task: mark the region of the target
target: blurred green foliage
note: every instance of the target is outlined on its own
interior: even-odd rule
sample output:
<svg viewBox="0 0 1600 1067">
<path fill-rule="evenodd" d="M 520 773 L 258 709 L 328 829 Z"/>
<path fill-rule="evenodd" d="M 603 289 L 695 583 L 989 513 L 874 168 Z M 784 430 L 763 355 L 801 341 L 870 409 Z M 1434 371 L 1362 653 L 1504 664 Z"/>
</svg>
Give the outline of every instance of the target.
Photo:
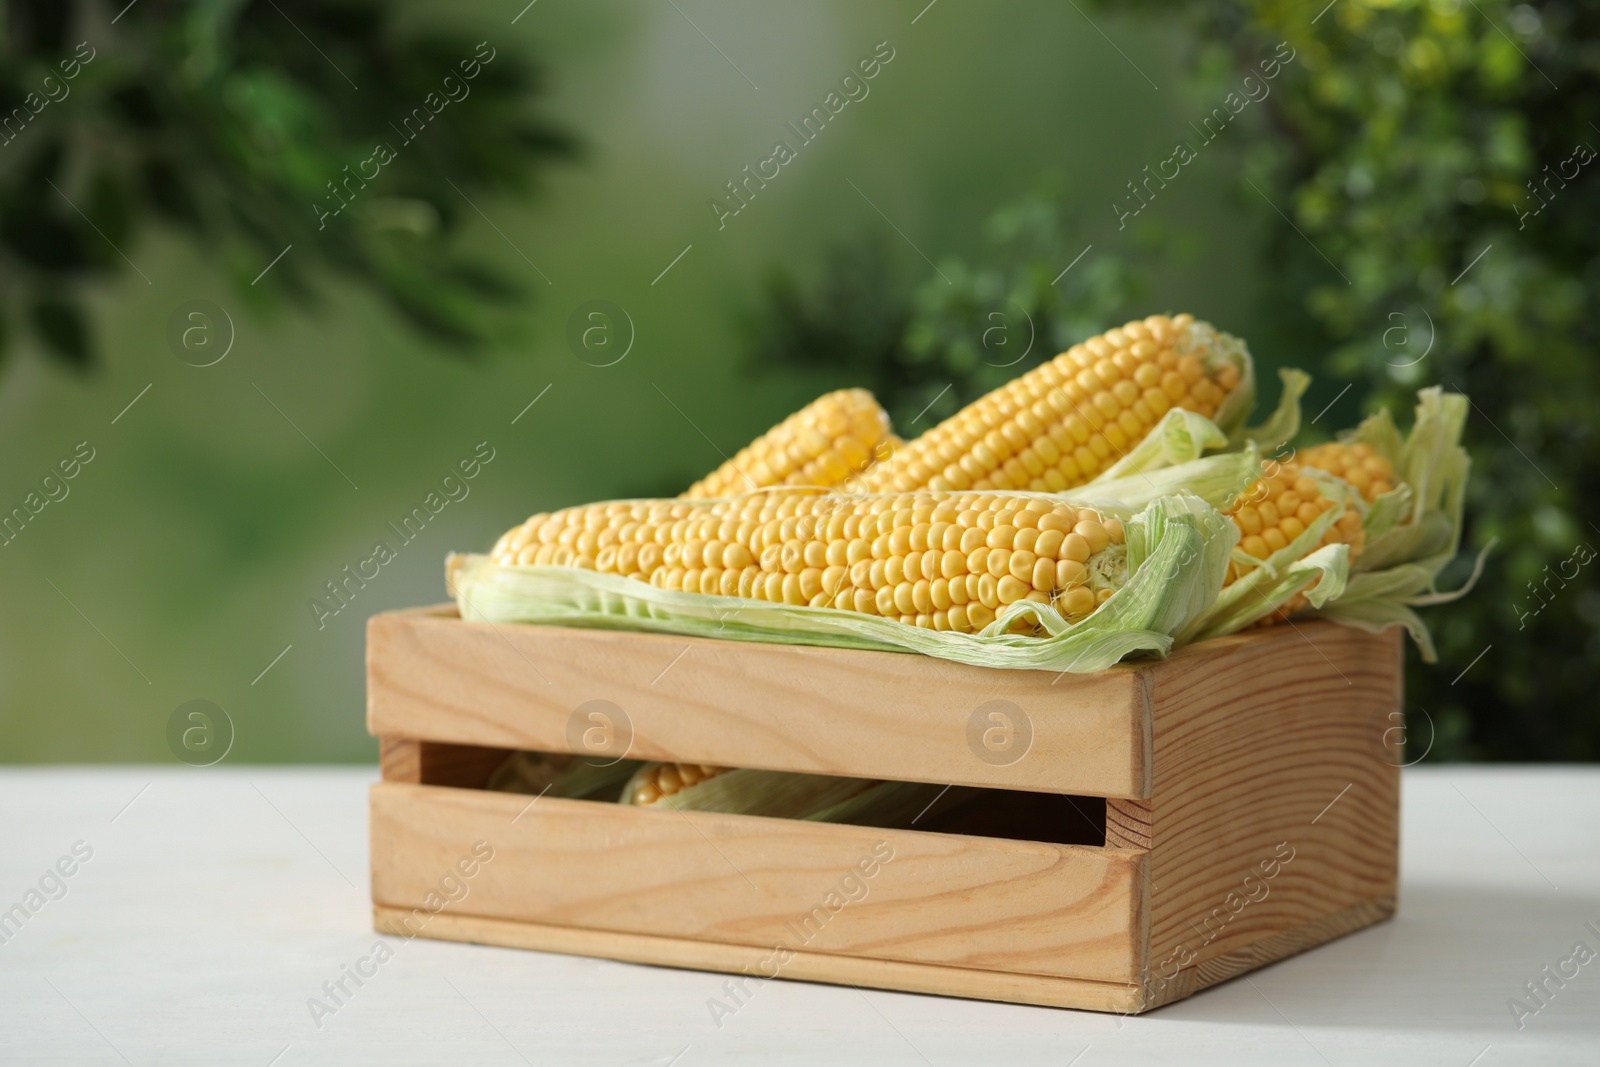
<svg viewBox="0 0 1600 1067">
<path fill-rule="evenodd" d="M 1442 663 L 1410 672 L 1411 711 L 1428 710 L 1447 754 L 1510 759 L 1600 759 L 1600 718 L 1592 699 L 1600 683 L 1600 586 L 1591 567 L 1544 584 L 1580 544 L 1600 545 L 1594 403 L 1600 392 L 1600 329 L 1586 307 L 1600 288 L 1600 167 L 1569 164 L 1576 147 L 1600 148 L 1600 10 L 1591 4 L 1428 1 L 1385 4 L 1338 2 L 1313 26 L 1301 5 L 1269 3 L 1181 5 L 1201 36 L 1245 57 L 1280 39 L 1296 47 L 1304 77 L 1286 79 L 1270 101 L 1276 134 L 1243 154 L 1242 168 L 1288 212 L 1304 235 L 1279 227 L 1264 254 L 1280 267 L 1274 292 L 1287 331 L 1301 319 L 1306 350 L 1328 375 L 1366 386 L 1369 406 L 1408 407 L 1417 385 L 1435 382 L 1467 392 L 1476 407 L 1467 435 L 1474 462 L 1466 544 L 1500 543 L 1478 588 L 1464 601 L 1432 612 Z"/>
<path fill-rule="evenodd" d="M 14 358 L 0 379 L 0 500 L 17 507 L 84 441 L 96 459 L 0 555 L 0 762 L 174 760 L 166 729 L 175 711 L 196 698 L 222 706 L 237 729 L 227 762 L 374 760 L 377 744 L 364 730 L 363 633 L 369 614 L 443 600 L 445 553 L 482 548 L 532 512 L 633 493 L 676 493 L 805 400 L 854 377 L 832 369 L 743 377 L 735 308 L 772 256 L 811 265 L 841 233 L 880 231 L 905 255 L 892 224 L 934 255 L 980 246 L 980 222 L 1029 175 L 1052 172 L 1080 191 L 1132 159 L 1122 129 L 1182 125 L 1184 102 L 1173 92 L 1125 93 L 1114 112 L 1081 106 L 1095 91 L 1137 77 L 1069 5 L 1018 7 L 1034 34 L 973 5 L 937 5 L 909 30 L 917 11 L 886 4 L 750 5 L 728 0 L 662 5 L 613 0 L 527 6 L 469 0 L 444 12 L 422 0 L 398 0 L 387 31 L 410 39 L 447 18 L 449 31 L 500 50 L 490 70 L 516 55 L 548 63 L 549 84 L 532 102 L 583 134 L 584 165 L 545 168 L 543 196 L 482 195 L 450 172 L 481 212 L 463 210 L 450 246 L 497 264 L 535 297 L 529 309 L 481 314 L 495 359 L 453 360 L 356 274 L 318 270 L 316 314 L 279 299 L 279 314 L 257 315 L 238 294 L 255 297 L 306 250 L 299 242 L 253 289 L 247 285 L 284 246 L 267 246 L 231 278 L 223 251 L 149 217 L 123 249 L 136 264 L 94 275 L 86 291 L 100 358 L 96 374 L 75 374 L 44 358 Z M 705 201 L 879 40 L 905 46 L 888 75 L 724 232 Z M 1182 268 L 1160 284 L 1167 297 L 1235 322 L 1254 288 L 1239 211 L 1218 201 L 1219 177 L 1202 173 L 1191 187 L 1211 229 L 1189 250 L 1238 269 Z M 309 605 L 484 441 L 498 458 L 336 617 L 322 625 Z M 332 87 L 316 99 L 338 125 L 356 105 L 399 122 L 416 98 L 381 98 L 295 7 L 276 1 L 361 88 L 357 93 L 290 26 L 264 65 L 322 64 Z M 627 309 L 639 341 L 620 364 L 600 368 L 571 349 L 565 327 L 579 307 L 603 297 Z M 94 67 L 173 28 L 168 20 L 133 21 L 142 0 L 110 26 L 126 2 L 79 8 L 82 33 L 101 51 L 73 82 L 73 106 Z M 201 299 L 228 311 L 237 336 L 229 356 L 203 368 L 169 346 L 176 312 Z M 1166 67 L 1179 50 L 1176 32 L 1111 18 L 1100 21 L 1139 62 Z M 477 91 L 462 105 L 451 104 L 406 155 L 492 97 Z M 319 236 L 346 222 L 395 175 L 401 157 Z M 761 84 L 754 91 L 695 27 Z M 1029 72 L 1025 79 L 980 76 L 1005 66 Z M 973 73 L 951 78 L 952 54 Z"/>
<path fill-rule="evenodd" d="M 1600 385 L 1600 327 L 1591 309 L 1600 284 L 1600 165 L 1591 162 L 1600 140 L 1600 11 L 1592 5 L 1339 0 L 1321 11 L 1277 0 L 1140 4 L 1144 18 L 1187 20 L 1189 93 L 1204 115 L 1285 40 L 1296 54 L 1263 98 L 1267 121 L 1216 139 L 1237 179 L 1236 196 L 1262 223 L 1258 252 L 1268 284 L 1249 339 L 1256 347 L 1356 389 L 1334 405 L 1307 438 L 1356 422 L 1362 408 L 1390 407 L 1405 420 L 1419 386 L 1436 383 L 1466 392 L 1475 403 L 1467 443 L 1474 458 L 1466 546 L 1499 545 L 1473 595 L 1427 613 L 1439 641 L 1439 664 L 1412 662 L 1408 677 L 1413 756 L 1515 760 L 1600 759 L 1600 581 L 1570 561 L 1579 545 L 1600 546 L 1600 447 L 1593 416 Z M 788 275 L 773 279 L 755 323 L 757 365 L 801 363 L 862 367 L 906 433 L 914 433 L 1044 356 L 1129 317 L 1167 308 L 1149 281 L 1179 235 L 1154 213 L 1124 230 L 1060 214 L 1059 198 L 1035 195 L 994 215 L 983 268 L 947 258 L 920 288 L 869 245 L 846 246 L 808 286 Z M 1105 250 L 1054 285 L 1050 277 L 1077 252 L 1065 233 L 1096 233 Z M 1019 319 L 1038 329 L 1038 342 L 1025 363 L 996 370 L 1014 349 Z M 926 421 L 905 422 L 934 399 Z"/>
<path fill-rule="evenodd" d="M 984 223 L 982 263 L 945 256 L 926 280 L 916 285 L 881 237 L 863 237 L 828 250 L 810 283 L 785 270 L 769 272 L 756 312 L 747 316 L 756 367 L 821 367 L 872 390 L 889 411 L 900 434 L 915 434 L 1076 342 L 1103 331 L 1109 316 L 1149 298 L 1153 260 L 1171 242 L 1156 235 L 1125 255 L 1094 258 L 1079 269 L 1060 270 L 1080 249 L 1070 248 L 1065 235 L 1086 228 L 1085 209 L 1064 196 L 1057 180 L 1046 180 L 1037 189 L 1000 206 Z"/>
<path fill-rule="evenodd" d="M 356 0 L 310 3 L 299 0 L 140 0 L 112 18 L 101 4 L 76 0 L 7 0 L 0 35 L 0 98 L 13 108 L 0 119 L 0 357 L 16 342 L 8 323 L 22 320 L 45 352 L 76 368 L 92 365 L 96 349 L 86 302 L 92 288 L 134 267 L 138 235 L 154 225 L 171 226 L 207 253 L 255 309 L 315 304 L 330 275 L 366 286 L 420 331 L 457 351 L 484 341 L 483 310 L 522 291 L 510 277 L 456 251 L 450 239 L 461 220 L 478 218 L 470 197 L 528 189 L 546 162 L 570 154 L 574 141 L 537 112 L 540 76 L 532 61 L 439 27 L 402 24 L 391 5 Z"/>
<path fill-rule="evenodd" d="M 1581 314 L 1595 290 L 1593 165 L 1550 185 L 1539 215 L 1525 180 L 1558 171 L 1578 139 L 1599 146 L 1594 14 L 1563 6 L 1162 3 L 1125 6 L 1015 5 L 906 5 L 641 5 L 630 0 L 514 5 L 216 0 L 0 1 L 0 104 L 27 110 L 0 134 L 0 320 L 12 349 L 49 342 L 75 368 L 99 354 L 100 374 L 56 373 L 39 360 L 16 360 L 0 379 L 4 499 L 14 505 L 86 437 L 101 457 L 0 558 L 0 760 L 170 759 L 163 730 L 173 709 L 199 696 L 221 703 L 239 726 L 234 761 L 372 758 L 360 714 L 363 616 L 441 599 L 444 552 L 484 546 L 530 512 L 608 497 L 677 491 L 785 414 L 829 387 L 872 386 L 911 434 L 1076 339 L 1150 310 L 1190 310 L 1249 338 L 1264 374 L 1292 362 L 1320 374 L 1306 407 L 1319 433 L 1438 381 L 1472 393 L 1473 521 L 1468 548 L 1502 538 L 1478 593 L 1430 612 L 1444 662 L 1411 667 L 1413 717 L 1439 727 L 1430 758 L 1593 758 L 1599 592 L 1589 574 L 1552 579 L 1592 529 L 1594 324 Z M 723 232 L 704 203 L 841 70 L 886 38 L 903 57 L 792 171 Z M 501 456 L 349 610 L 321 629 L 305 605 L 485 438 Z M 1111 202 L 1286 37 L 1297 58 L 1169 190 L 1120 230 Z M 496 53 L 470 87 L 392 161 L 319 231 L 330 190 L 487 39 Z M 640 343 L 622 364 L 598 369 L 569 351 L 563 325 L 593 298 L 616 300 L 638 324 Z M 200 297 L 238 311 L 234 354 L 201 370 L 167 348 L 173 309 Z M 573 141 L 542 115 L 556 109 L 590 149 L 583 168 L 553 167 Z M 481 339 L 516 358 L 441 361 Z M 512 284 L 536 298 L 528 315 L 497 310 Z M 86 39 L 96 53 L 62 89 L 63 68 Z M 756 92 L 696 29 L 761 82 Z M 759 294 L 762 263 L 790 265 Z M 749 304 L 743 344 L 730 309 Z"/>
</svg>

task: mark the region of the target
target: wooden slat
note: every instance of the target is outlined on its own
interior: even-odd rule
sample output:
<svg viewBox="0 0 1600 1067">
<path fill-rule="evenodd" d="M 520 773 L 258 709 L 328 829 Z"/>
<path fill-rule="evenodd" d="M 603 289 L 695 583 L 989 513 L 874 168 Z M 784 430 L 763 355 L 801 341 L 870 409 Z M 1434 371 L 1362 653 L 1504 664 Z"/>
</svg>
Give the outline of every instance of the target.
<svg viewBox="0 0 1600 1067">
<path fill-rule="evenodd" d="M 494 849 L 493 859 L 480 866 L 448 913 L 588 930 L 695 940 L 769 951 L 778 943 L 825 954 L 1127 984 L 1136 981 L 1143 852 L 701 813 L 652 811 L 606 804 L 382 782 L 371 791 L 373 902 L 400 909 L 420 908 L 480 839 Z M 827 897 L 876 850 L 893 852 L 862 885 L 866 895 L 830 911 Z"/>
<path fill-rule="evenodd" d="M 449 607 L 385 613 L 370 619 L 368 633 L 368 729 L 375 735 L 505 748 L 570 751 L 569 722 L 578 707 L 599 699 L 619 706 L 632 724 L 632 757 L 1113 797 L 1148 796 L 1149 703 L 1140 668 L 1122 667 L 1092 675 L 984 669 L 913 655 L 525 625 L 462 622 Z M 969 722 L 982 704 L 1007 700 L 1032 724 L 1032 743 L 1025 756 L 1004 767 L 980 760 L 968 743 Z"/>
<path fill-rule="evenodd" d="M 1148 993 L 1137 985 L 999 972 L 801 951 L 780 968 L 776 977 L 1016 1003 L 1128 1014 L 1146 1011 L 1381 921 L 1394 913 L 1393 899 L 1359 905 L 1283 932 L 1188 969 Z M 688 939 L 608 932 L 440 912 L 419 926 L 409 911 L 378 905 L 373 910 L 376 931 L 400 937 L 421 936 L 438 939 L 598 957 L 637 963 L 740 974 L 762 974 L 771 950 Z"/>
<path fill-rule="evenodd" d="M 1142 1010 L 1141 989 L 1135 985 L 982 970 L 841 955 L 802 950 L 779 969 L 778 977 L 922 993 L 1126 1014 Z M 770 948 L 752 950 L 744 946 L 669 937 L 609 932 L 484 918 L 443 911 L 421 927 L 421 937 L 599 957 L 637 963 L 724 972 L 736 975 L 764 973 L 759 969 L 770 956 Z M 374 927 L 382 933 L 406 938 L 417 926 L 405 924 L 410 912 L 379 905 L 374 908 Z"/>
<path fill-rule="evenodd" d="M 1384 747 L 1389 712 L 1400 708 L 1402 659 L 1399 630 L 1376 636 L 1328 624 L 1299 623 L 1191 646 L 1148 672 L 1154 701 L 1154 793 L 1148 801 L 1112 800 L 1107 803 L 1107 844 L 1150 849 L 1150 958 L 1153 1001 L 1171 999 L 1171 987 L 1193 989 L 1208 973 L 1225 975 L 1305 947 L 1307 938 L 1321 932 L 1321 941 L 1352 928 L 1330 916 L 1356 916 L 1358 926 L 1392 913 L 1397 878 L 1399 754 Z M 1267 879 L 1261 869 L 1287 854 L 1294 856 Z M 1251 893 L 1262 899 L 1239 905 Z"/>
</svg>

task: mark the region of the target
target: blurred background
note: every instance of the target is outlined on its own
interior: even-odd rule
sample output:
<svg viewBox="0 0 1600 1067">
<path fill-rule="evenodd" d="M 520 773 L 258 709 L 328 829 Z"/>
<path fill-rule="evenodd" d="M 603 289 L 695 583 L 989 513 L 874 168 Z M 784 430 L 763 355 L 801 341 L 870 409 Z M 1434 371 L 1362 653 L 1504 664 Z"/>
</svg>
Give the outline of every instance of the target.
<svg viewBox="0 0 1600 1067">
<path fill-rule="evenodd" d="M 1600 756 L 1600 587 L 1588 562 L 1599 542 L 1595 295 L 1600 277 L 1600 12 L 1591 5 L 1430 2 L 972 3 L 968 0 L 752 5 L 725 0 L 548 0 L 450 4 L 214 0 L 4 3 L 0 104 L 0 761 L 171 761 L 168 720 L 187 701 L 211 701 L 233 722 L 230 761 L 371 761 L 377 748 L 364 731 L 363 628 L 373 612 L 443 601 L 446 552 L 482 549 L 531 512 L 610 497 L 674 494 L 822 390 L 864 384 L 910 435 L 1070 344 L 1137 315 L 1187 310 L 1249 340 L 1273 402 L 1276 366 L 1301 365 L 1317 377 L 1304 405 L 1310 442 L 1387 405 L 1407 424 L 1417 388 L 1436 383 L 1470 393 L 1473 472 L 1464 554 L 1445 579 L 1458 584 L 1481 546 L 1499 540 L 1472 595 L 1425 613 L 1440 643 L 1438 664 L 1408 663 L 1412 759 L 1590 761 Z M 343 604 L 328 592 L 384 541 L 394 556 Z M 781 141 L 793 154 L 766 183 L 749 180 Z M 479 473 L 451 496 L 442 480 L 475 456 Z M 828 120 L 809 140 L 799 124 L 816 109 Z"/>
</svg>

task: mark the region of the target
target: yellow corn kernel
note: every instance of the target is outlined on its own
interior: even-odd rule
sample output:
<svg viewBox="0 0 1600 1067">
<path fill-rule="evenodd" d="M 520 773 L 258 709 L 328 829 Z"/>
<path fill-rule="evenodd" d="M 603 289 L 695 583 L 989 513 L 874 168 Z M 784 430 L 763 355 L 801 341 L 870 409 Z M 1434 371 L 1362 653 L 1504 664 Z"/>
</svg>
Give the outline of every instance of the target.
<svg viewBox="0 0 1600 1067">
<path fill-rule="evenodd" d="M 1224 513 L 1233 520 L 1241 535 L 1239 546 L 1244 552 L 1261 559 L 1286 547 L 1323 513 L 1338 506 L 1336 501 L 1326 496 L 1314 479 L 1304 476 L 1302 466 L 1298 462 L 1279 465 L 1271 477 L 1263 477 L 1248 488 Z M 1340 543 L 1348 544 L 1352 562 L 1364 547 L 1365 536 L 1359 513 L 1348 509 L 1324 534 L 1317 546 Z M 1263 620 L 1263 624 L 1284 620 L 1308 602 L 1301 592 Z M 1249 574 L 1255 567 L 1235 562 L 1229 564 L 1226 581 L 1231 583 Z"/>
<path fill-rule="evenodd" d="M 1296 457 L 1299 463 L 1335 474 L 1357 490 L 1369 504 L 1378 497 L 1394 489 L 1397 481 L 1391 464 L 1365 443 L 1351 443 L 1330 442 L 1301 451 Z"/>
<path fill-rule="evenodd" d="M 530 549 L 537 555 L 552 549 L 554 565 L 580 565 L 671 590 L 746 597 L 773 603 L 861 611 L 932 628 L 976 633 L 1006 606 L 1027 599 L 1051 604 L 1089 582 L 1091 560 L 1123 541 L 1122 525 L 1095 511 L 1052 499 L 923 491 L 915 494 L 855 496 L 780 489 L 745 496 L 661 507 L 662 502 L 644 501 L 591 505 L 533 517 L 501 539 L 493 555 L 497 563 L 516 564 Z M 623 529 L 640 548 L 623 567 L 624 552 L 605 549 L 595 558 L 562 557 L 563 541 L 574 529 L 601 538 L 621 539 Z M 960 551 L 970 534 L 1013 546 Z M 865 558 L 862 536 L 871 533 L 884 558 Z M 1069 609 L 1076 616 L 1094 607 L 1074 595 Z M 862 556 L 854 565 L 827 562 L 851 557 Z"/>
<path fill-rule="evenodd" d="M 824 395 L 768 431 L 683 494 L 685 498 L 720 498 L 782 485 L 833 487 L 874 465 L 891 451 L 888 416 L 868 391 L 861 389 L 844 389 Z"/>
<path fill-rule="evenodd" d="M 876 492 L 961 489 L 1058 491 L 1086 483 L 1119 459 L 1131 445 L 1144 437 L 1167 408 L 1176 404 L 1210 417 L 1241 381 L 1241 369 L 1221 356 L 1224 339 L 1212 326 L 1187 315 L 1155 316 L 1110 331 L 1073 348 L 962 409 L 873 468 L 862 478 L 866 489 Z"/>
<path fill-rule="evenodd" d="M 723 774 L 733 768 L 687 763 L 652 763 L 641 768 L 629 783 L 622 802 L 635 805 L 650 805 L 710 778 Z"/>
</svg>

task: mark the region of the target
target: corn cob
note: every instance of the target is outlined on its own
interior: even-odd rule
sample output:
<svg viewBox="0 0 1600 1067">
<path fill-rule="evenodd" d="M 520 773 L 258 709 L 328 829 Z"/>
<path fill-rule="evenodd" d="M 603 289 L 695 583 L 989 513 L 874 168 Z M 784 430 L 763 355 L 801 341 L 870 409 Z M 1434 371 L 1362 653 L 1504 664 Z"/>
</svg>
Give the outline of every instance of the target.
<svg viewBox="0 0 1600 1067">
<path fill-rule="evenodd" d="M 1240 530 L 1240 547 L 1244 552 L 1261 559 L 1286 547 L 1323 513 L 1336 507 L 1337 502 L 1323 494 L 1321 487 L 1296 464 L 1278 465 L 1274 473 L 1257 481 L 1224 511 Z M 1323 536 L 1322 544 L 1344 543 L 1350 545 L 1352 555 L 1359 553 L 1363 540 L 1360 514 L 1348 509 Z M 1230 564 L 1227 580 L 1231 582 L 1252 568 L 1235 562 Z"/>
<path fill-rule="evenodd" d="M 876 614 L 931 629 L 974 633 L 986 627 L 1008 605 L 1024 600 L 1053 605 L 1069 622 L 1088 616 L 1118 588 L 1126 575 L 1123 525 L 1117 518 L 1052 499 L 1005 494 L 939 493 L 863 496 L 776 490 L 733 499 L 695 502 L 642 501 L 589 505 L 535 516 L 503 535 L 491 554 L 501 564 L 579 567 L 644 581 L 661 588 Z"/>
<path fill-rule="evenodd" d="M 722 498 L 780 485 L 834 487 L 886 457 L 889 451 L 888 416 L 865 389 L 845 389 L 825 394 L 769 430 L 683 494 L 687 498 Z"/>
<path fill-rule="evenodd" d="M 1301 451 L 1297 457 L 1299 463 L 1335 474 L 1360 493 L 1369 504 L 1394 489 L 1396 480 L 1392 465 L 1368 444 L 1359 442 L 1351 444 L 1330 442 Z"/>
<path fill-rule="evenodd" d="M 880 807 L 909 784 L 853 778 L 676 763 L 649 763 L 638 770 L 624 789 L 620 803 L 635 806 L 837 821 Z"/>
<path fill-rule="evenodd" d="M 1258 480 L 1223 511 L 1238 527 L 1240 535 L 1239 549 L 1262 560 L 1286 547 L 1324 513 L 1338 506 L 1337 501 L 1325 495 L 1316 481 L 1306 475 L 1299 464 L 1278 464 L 1268 461 L 1273 473 Z M 1360 513 L 1347 509 L 1324 534 L 1319 545 L 1348 544 L 1352 561 L 1360 552 L 1365 538 Z M 1307 603 L 1304 593 L 1299 593 L 1261 621 L 1262 626 L 1284 620 Z M 1225 582 L 1231 584 L 1253 571 L 1257 565 L 1232 560 L 1229 565 Z"/>
<path fill-rule="evenodd" d="M 1135 320 L 1076 346 L 966 407 L 898 451 L 891 461 L 877 465 L 863 479 L 866 491 L 957 490 L 1019 490 L 1059 492 L 1088 483 L 1140 441 L 1171 407 L 1180 407 L 1211 417 L 1241 380 L 1241 368 L 1220 357 L 1224 337 L 1209 325 L 1182 314 Z"/>
</svg>

